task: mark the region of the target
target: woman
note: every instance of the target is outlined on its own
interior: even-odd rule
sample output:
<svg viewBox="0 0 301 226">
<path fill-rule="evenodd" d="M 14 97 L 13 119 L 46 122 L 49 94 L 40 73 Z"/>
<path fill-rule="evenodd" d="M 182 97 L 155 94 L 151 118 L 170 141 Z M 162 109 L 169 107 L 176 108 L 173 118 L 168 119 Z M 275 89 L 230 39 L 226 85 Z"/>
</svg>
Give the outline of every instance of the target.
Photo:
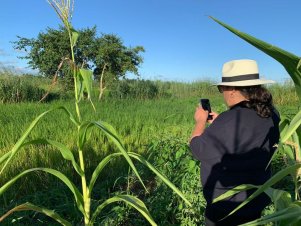
<svg viewBox="0 0 301 226">
<path fill-rule="evenodd" d="M 267 181 L 271 175 L 270 168 L 267 166 L 276 148 L 279 138 L 279 129 L 278 125 L 280 120 L 279 115 L 272 104 L 272 95 L 261 85 L 275 82 L 270 80 L 260 79 L 257 64 L 254 60 L 234 60 L 224 64 L 222 72 L 222 82 L 217 85 L 219 91 L 223 94 L 224 100 L 229 109 L 219 115 L 212 111 L 212 120 L 207 121 L 208 111 L 203 110 L 201 106 L 197 108 L 194 116 L 195 120 L 195 127 L 193 131 L 190 143 L 190 147 L 194 157 L 200 161 L 201 167 L 201 180 L 203 188 L 203 193 L 207 203 L 205 214 L 206 225 L 238 225 L 259 218 L 263 209 L 269 204 L 270 200 L 265 194 L 259 196 L 232 215 L 226 217 L 229 213 L 250 196 L 254 190 L 250 190 L 239 193 L 225 200 L 217 202 L 213 204 L 212 200 L 229 190 L 241 184 L 249 184 L 260 185 Z M 206 122 L 211 123 L 206 129 Z"/>
</svg>

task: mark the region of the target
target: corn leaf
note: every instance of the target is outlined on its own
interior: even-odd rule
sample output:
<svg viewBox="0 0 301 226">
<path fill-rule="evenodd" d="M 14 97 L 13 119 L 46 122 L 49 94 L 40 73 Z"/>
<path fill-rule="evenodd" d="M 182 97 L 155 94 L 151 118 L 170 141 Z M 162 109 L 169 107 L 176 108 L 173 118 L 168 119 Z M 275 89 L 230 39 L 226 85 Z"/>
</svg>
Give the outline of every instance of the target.
<svg viewBox="0 0 301 226">
<path fill-rule="evenodd" d="M 76 97 L 78 100 L 79 101 L 81 100 L 83 96 L 84 86 L 83 82 L 83 78 L 80 72 L 81 71 L 76 70 L 76 81 L 77 97 Z"/>
<path fill-rule="evenodd" d="M 287 141 L 298 128 L 301 124 L 301 109 L 294 117 L 290 123 L 288 127 L 285 131 L 285 133 L 281 133 L 281 136 L 280 141 L 283 143 Z"/>
<path fill-rule="evenodd" d="M 54 108 L 44 112 L 34 119 L 34 121 L 32 122 L 28 128 L 21 137 L 16 143 L 13 147 L 8 158 L 7 158 L 6 154 L 4 158 L 1 157 L 1 161 L 4 161 L 2 160 L 7 159 L 5 163 L 0 172 L 0 176 L 1 175 L 3 171 L 11 160 L 20 149 L 28 136 L 30 133 L 42 118 L 47 114 L 55 110 L 61 109 L 62 110 L 68 115 L 70 120 L 76 125 L 78 125 L 78 123 L 76 119 L 73 116 L 65 107 L 61 106 L 60 107 Z"/>
<path fill-rule="evenodd" d="M 136 159 L 146 166 L 152 171 L 168 186 L 178 195 L 190 206 L 192 206 L 190 202 L 186 199 L 185 195 L 171 182 L 167 177 L 162 174 L 150 163 L 144 158 L 140 155 L 136 153 L 130 152 L 128 152 L 129 156 Z"/>
<path fill-rule="evenodd" d="M 93 103 L 91 99 L 92 89 L 92 84 L 93 80 L 92 82 L 93 72 L 90 70 L 81 68 L 80 71 L 80 73 L 82 77 L 83 87 L 84 91 L 86 91 L 88 96 L 88 98 L 90 101 L 92 105 L 94 110 L 95 110 L 94 104 Z"/>
<path fill-rule="evenodd" d="M 260 186 L 256 186 L 251 184 L 243 184 L 238 186 L 237 186 L 221 195 L 213 200 L 212 203 L 215 203 L 222 200 L 226 199 L 232 196 L 241 192 L 242 191 L 250 190 L 251 189 L 257 188 Z"/>
<path fill-rule="evenodd" d="M 301 208 L 299 205 L 295 204 L 291 204 L 288 208 L 278 211 L 272 214 L 267 215 L 259 219 L 240 225 L 243 226 L 249 226 L 262 225 L 266 225 L 271 222 L 278 222 L 277 226 L 296 226 L 300 225 L 301 215 Z"/>
<path fill-rule="evenodd" d="M 85 144 L 87 139 L 86 136 L 87 138 L 87 133 L 89 129 L 90 127 L 91 129 L 92 124 L 90 123 L 85 122 L 81 123 L 81 124 L 79 128 L 79 147 L 82 151 L 83 150 L 84 144 Z"/>
<path fill-rule="evenodd" d="M 117 195 L 117 196 L 110 198 L 105 201 L 100 205 L 98 206 L 96 210 L 92 216 L 90 225 L 92 225 L 95 221 L 97 216 L 99 215 L 103 208 L 110 204 L 114 202 L 118 202 L 122 201 L 129 205 L 133 207 L 140 212 L 151 225 L 155 226 L 157 225 L 151 216 L 147 208 L 143 202 L 139 199 L 133 196 L 129 195 Z"/>
<path fill-rule="evenodd" d="M 92 78 L 93 74 L 91 70 L 81 68 L 80 71 L 81 77 L 82 75 L 83 82 L 83 86 L 85 91 L 87 92 L 89 100 L 91 98 L 92 84 Z"/>
<path fill-rule="evenodd" d="M 11 214 L 15 212 L 22 211 L 27 211 L 29 210 L 45 214 L 46 215 L 57 221 L 59 223 L 65 226 L 69 226 L 73 225 L 61 217 L 56 213 L 52 210 L 46 209 L 47 208 L 37 206 L 28 202 L 17 206 L 10 210 L 2 216 L 0 218 L 0 222 L 1 222 L 7 217 Z"/>
<path fill-rule="evenodd" d="M 281 116 L 281 120 L 279 124 L 279 128 L 280 132 L 281 135 L 279 136 L 283 137 L 287 130 L 289 126 L 290 122 L 290 121 L 287 117 L 283 116 Z"/>
<path fill-rule="evenodd" d="M 285 144 L 279 144 L 279 146 L 283 151 L 287 158 L 289 166 L 290 165 L 291 165 L 295 164 L 296 160 L 295 161 L 295 156 L 293 148 L 289 145 Z"/>
<path fill-rule="evenodd" d="M 152 165 L 152 164 L 147 161 L 140 155 L 132 152 L 128 152 L 128 155 L 131 157 L 136 159 L 146 166 L 152 171 L 168 186 L 177 194 L 190 206 L 191 206 L 191 203 L 186 199 L 184 194 L 170 181 L 153 166 Z M 105 157 L 99 164 L 94 171 L 92 175 L 89 187 L 89 190 L 92 194 L 93 187 L 99 175 L 102 170 L 106 165 L 108 163 L 114 158 L 123 154 L 121 153 L 114 153 Z"/>
<path fill-rule="evenodd" d="M 72 48 L 75 47 L 79 36 L 79 34 L 76 30 L 72 29 L 72 35 L 71 42 Z"/>
<path fill-rule="evenodd" d="M 10 149 L 10 151 L 6 153 L 0 157 L 0 165 L 7 159 L 10 157 L 12 151 Z"/>
<path fill-rule="evenodd" d="M 124 146 L 119 138 L 115 129 L 109 124 L 105 122 L 101 121 L 91 121 L 93 122 L 89 122 L 83 123 L 81 127 L 83 128 L 87 127 L 86 128 L 85 130 L 81 130 L 78 132 L 83 133 L 85 134 L 79 134 L 81 140 L 85 140 L 86 139 L 82 137 L 85 136 L 87 129 L 93 126 L 94 126 L 104 132 L 107 137 L 111 140 L 112 140 L 115 145 L 116 145 L 118 149 L 122 154 L 127 161 L 130 166 L 134 172 L 145 189 L 146 190 L 147 190 L 137 170 L 127 152 L 124 147 Z"/>
<path fill-rule="evenodd" d="M 116 157 L 122 155 L 122 153 L 114 153 L 109 155 L 108 155 L 103 159 L 102 160 L 95 169 L 91 177 L 91 179 L 89 185 L 89 189 L 90 193 L 89 194 L 91 198 L 92 191 L 95 183 L 99 175 L 104 167 L 112 160 Z"/>
<path fill-rule="evenodd" d="M 300 68 L 301 62 L 300 57 L 282 49 L 268 43 L 254 37 L 246 33 L 244 33 L 216 19 L 217 18 L 209 17 L 211 18 L 216 22 L 218 23 L 239 37 L 265 53 L 273 58 L 283 65 L 283 66 L 291 77 L 294 82 L 297 94 L 300 100 L 301 100 L 301 66 Z"/>
<path fill-rule="evenodd" d="M 272 177 L 262 185 L 250 196 L 243 202 L 231 212 L 227 216 L 231 215 L 239 209 L 246 205 L 249 202 L 266 190 L 273 185 L 279 181 L 286 176 L 290 174 L 294 174 L 298 168 L 299 169 L 301 167 L 301 163 L 298 163 L 287 167 L 278 172 Z M 225 197 L 227 193 L 229 193 L 234 192 L 231 190 L 223 194 Z"/>
<path fill-rule="evenodd" d="M 71 161 L 72 164 L 77 173 L 81 176 L 85 175 L 84 174 L 84 173 L 80 167 L 77 163 L 71 150 L 63 144 L 56 141 L 51 140 L 47 139 L 36 139 L 38 140 L 34 140 L 27 142 L 26 141 L 26 145 L 33 144 L 46 144 L 51 145 L 59 150 L 62 155 L 64 159 Z"/>
<path fill-rule="evenodd" d="M 25 175 L 31 172 L 38 171 L 43 171 L 51 174 L 55 176 L 63 182 L 70 190 L 73 194 L 78 208 L 85 216 L 85 212 L 83 206 L 83 198 L 81 194 L 78 190 L 77 188 L 65 175 L 58 171 L 53 169 L 47 168 L 33 168 L 24 171 L 17 175 L 0 187 L 0 196 L 11 186 L 19 179 Z"/>
<path fill-rule="evenodd" d="M 284 209 L 289 207 L 292 202 L 291 194 L 289 192 L 282 190 L 276 189 L 269 187 L 265 192 L 271 199 L 275 206 L 276 210 L 276 211 Z"/>
</svg>

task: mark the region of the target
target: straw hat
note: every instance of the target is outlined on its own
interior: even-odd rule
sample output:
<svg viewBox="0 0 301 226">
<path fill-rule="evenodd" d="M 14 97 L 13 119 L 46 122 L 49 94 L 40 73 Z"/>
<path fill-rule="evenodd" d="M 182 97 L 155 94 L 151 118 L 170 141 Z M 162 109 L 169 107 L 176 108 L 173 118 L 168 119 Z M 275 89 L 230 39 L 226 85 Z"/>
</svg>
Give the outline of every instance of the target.
<svg viewBox="0 0 301 226">
<path fill-rule="evenodd" d="M 258 67 L 256 61 L 247 59 L 243 59 L 239 60 L 235 60 L 227 62 L 223 65 L 222 72 L 222 82 L 215 85 L 232 86 L 249 86 L 260 85 L 264 84 L 275 83 L 276 82 L 271 80 L 261 79 L 259 78 L 259 74 Z"/>
</svg>

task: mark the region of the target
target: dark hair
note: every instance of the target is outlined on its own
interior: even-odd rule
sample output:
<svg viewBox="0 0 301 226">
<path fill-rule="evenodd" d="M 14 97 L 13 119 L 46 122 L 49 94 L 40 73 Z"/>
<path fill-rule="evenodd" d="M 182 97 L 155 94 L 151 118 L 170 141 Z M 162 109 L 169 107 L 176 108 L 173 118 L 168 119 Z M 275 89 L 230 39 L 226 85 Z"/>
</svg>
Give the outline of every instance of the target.
<svg viewBox="0 0 301 226">
<path fill-rule="evenodd" d="M 236 87 L 235 88 L 235 89 L 240 91 L 248 100 L 243 103 L 244 106 L 248 108 L 253 109 L 256 111 L 259 116 L 266 118 L 271 116 L 272 114 L 273 109 L 272 96 L 270 92 L 265 88 L 260 85 L 255 85 L 257 86 Z"/>
</svg>

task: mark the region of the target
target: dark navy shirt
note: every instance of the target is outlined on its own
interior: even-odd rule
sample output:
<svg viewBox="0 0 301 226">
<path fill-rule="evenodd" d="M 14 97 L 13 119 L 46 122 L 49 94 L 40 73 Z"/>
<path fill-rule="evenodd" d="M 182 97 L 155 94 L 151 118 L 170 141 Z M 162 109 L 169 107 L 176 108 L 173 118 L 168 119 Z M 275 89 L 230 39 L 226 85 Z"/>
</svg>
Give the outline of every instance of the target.
<svg viewBox="0 0 301 226">
<path fill-rule="evenodd" d="M 261 185 L 270 178 L 270 170 L 267 166 L 276 148 L 275 145 L 279 140 L 279 129 L 278 125 L 280 120 L 278 112 L 275 110 L 271 117 L 265 118 L 259 116 L 255 110 L 244 107 L 242 104 L 238 104 L 218 116 L 209 127 L 207 127 L 202 135 L 193 138 L 190 143 L 190 147 L 192 151 L 193 156 L 200 161 L 201 167 L 201 180 L 203 188 L 203 193 L 208 205 L 212 204 L 212 200 L 229 190 L 241 184 L 248 184 Z M 228 200 L 235 202 L 240 203 L 246 199 L 250 194 L 247 192 L 241 192 Z"/>
</svg>

